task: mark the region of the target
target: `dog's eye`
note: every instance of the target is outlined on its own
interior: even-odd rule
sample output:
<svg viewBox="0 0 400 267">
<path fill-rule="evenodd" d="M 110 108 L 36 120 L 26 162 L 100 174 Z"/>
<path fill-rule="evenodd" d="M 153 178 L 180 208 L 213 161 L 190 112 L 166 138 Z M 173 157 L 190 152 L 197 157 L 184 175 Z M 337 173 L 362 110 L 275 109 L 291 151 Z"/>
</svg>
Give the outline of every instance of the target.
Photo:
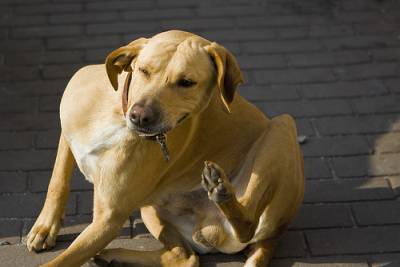
<svg viewBox="0 0 400 267">
<path fill-rule="evenodd" d="M 191 80 L 185 79 L 181 79 L 179 80 L 178 80 L 177 84 L 178 86 L 187 88 L 191 87 L 197 83 Z"/>
<path fill-rule="evenodd" d="M 146 76 L 150 76 L 150 74 L 146 69 L 140 68 L 139 69 L 140 73 L 141 72 Z"/>
</svg>

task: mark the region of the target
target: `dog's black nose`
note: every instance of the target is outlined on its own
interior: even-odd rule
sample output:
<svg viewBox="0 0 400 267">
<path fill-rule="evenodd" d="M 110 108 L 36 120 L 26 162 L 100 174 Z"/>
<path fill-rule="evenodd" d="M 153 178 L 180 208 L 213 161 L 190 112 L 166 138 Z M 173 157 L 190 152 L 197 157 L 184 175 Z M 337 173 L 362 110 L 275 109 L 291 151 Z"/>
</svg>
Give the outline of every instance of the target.
<svg viewBox="0 0 400 267">
<path fill-rule="evenodd" d="M 144 105 L 140 104 L 134 104 L 134 105 L 131 109 L 129 114 L 131 122 L 136 126 L 138 127 L 145 128 L 151 126 L 155 121 L 156 123 L 157 119 L 156 112 L 149 106 Z"/>
</svg>

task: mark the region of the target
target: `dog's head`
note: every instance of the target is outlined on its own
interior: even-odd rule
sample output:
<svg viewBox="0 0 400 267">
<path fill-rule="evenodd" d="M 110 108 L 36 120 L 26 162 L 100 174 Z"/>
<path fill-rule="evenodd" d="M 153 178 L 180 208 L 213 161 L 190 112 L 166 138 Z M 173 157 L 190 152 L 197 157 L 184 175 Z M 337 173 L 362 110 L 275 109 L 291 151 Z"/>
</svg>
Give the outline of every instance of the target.
<svg viewBox="0 0 400 267">
<path fill-rule="evenodd" d="M 221 102 L 229 113 L 229 105 L 233 100 L 236 88 L 243 80 L 242 74 L 235 58 L 229 51 L 219 44 L 210 42 L 200 37 L 187 32 L 175 31 L 169 31 L 157 35 L 150 39 L 140 38 L 123 47 L 117 49 L 109 54 L 106 60 L 107 73 L 111 83 L 115 90 L 124 86 L 118 84 L 118 75 L 123 71 L 132 72 L 132 79 L 128 88 L 126 107 L 126 119 L 128 127 L 143 135 L 154 135 L 160 133 L 164 133 L 173 128 L 188 116 L 193 116 L 205 109 L 216 90 L 220 96 Z"/>
</svg>

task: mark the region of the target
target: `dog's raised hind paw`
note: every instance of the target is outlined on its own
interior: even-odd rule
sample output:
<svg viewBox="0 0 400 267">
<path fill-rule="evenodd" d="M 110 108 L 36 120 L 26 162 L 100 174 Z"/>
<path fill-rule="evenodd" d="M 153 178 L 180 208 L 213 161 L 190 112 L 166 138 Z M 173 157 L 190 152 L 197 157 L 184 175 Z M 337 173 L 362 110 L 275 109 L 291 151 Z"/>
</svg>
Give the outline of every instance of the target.
<svg viewBox="0 0 400 267">
<path fill-rule="evenodd" d="M 215 163 L 209 161 L 205 161 L 205 166 L 203 170 L 202 177 L 202 185 L 204 189 L 208 192 L 208 196 L 210 200 L 217 202 L 222 202 L 230 199 L 234 196 L 232 187 L 225 174 L 222 168 Z"/>
</svg>

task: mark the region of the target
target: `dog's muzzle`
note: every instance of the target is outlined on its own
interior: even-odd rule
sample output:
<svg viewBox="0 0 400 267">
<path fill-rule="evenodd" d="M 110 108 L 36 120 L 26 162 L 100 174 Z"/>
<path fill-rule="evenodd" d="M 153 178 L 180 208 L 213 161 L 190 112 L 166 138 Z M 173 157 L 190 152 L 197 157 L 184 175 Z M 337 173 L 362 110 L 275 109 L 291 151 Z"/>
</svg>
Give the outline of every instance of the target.
<svg viewBox="0 0 400 267">
<path fill-rule="evenodd" d="M 165 133 L 159 133 L 152 135 L 145 134 L 141 135 L 141 134 L 138 135 L 150 140 L 156 141 L 160 146 L 164 159 L 168 162 L 170 158 L 168 148 L 166 142 L 166 137 Z M 132 110 L 132 116 L 129 116 L 132 123 L 137 126 L 147 126 L 143 124 L 145 124 L 152 121 L 148 118 L 151 116 L 145 112 L 140 112 L 138 108 Z M 126 78 L 123 89 L 121 103 L 122 101 L 122 108 L 125 119 L 127 115 L 128 103 L 129 89 L 132 78 L 132 73 L 133 72 L 129 71 Z"/>
</svg>

